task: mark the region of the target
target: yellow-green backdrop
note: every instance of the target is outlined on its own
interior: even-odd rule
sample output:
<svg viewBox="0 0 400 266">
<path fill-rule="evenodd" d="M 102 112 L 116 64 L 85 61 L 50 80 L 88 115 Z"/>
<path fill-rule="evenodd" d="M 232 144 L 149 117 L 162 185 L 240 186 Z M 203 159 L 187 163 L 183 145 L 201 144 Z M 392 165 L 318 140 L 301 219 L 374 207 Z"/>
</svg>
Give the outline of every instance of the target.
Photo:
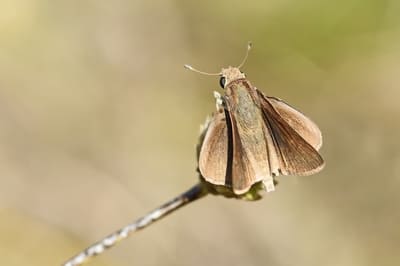
<svg viewBox="0 0 400 266">
<path fill-rule="evenodd" d="M 268 95 L 282 98 L 308 115 L 320 126 L 324 137 L 322 153 L 326 161 L 325 171 L 310 177 L 280 177 L 276 192 L 265 195 L 263 200 L 251 203 L 211 196 L 190 205 L 143 231 L 92 261 L 90 265 L 182 265 L 367 266 L 400 264 L 400 141 L 400 3 L 395 0 L 297 1 L 293 0 L 245 1 L 185 1 L 181 0 L 135 1 L 58 1 L 2 0 L 0 6 L 0 260 L 2 265 L 57 265 L 86 246 L 185 190 L 196 182 L 195 146 L 200 125 L 215 108 L 212 92 L 219 89 L 217 78 L 198 75 L 183 68 L 184 62 L 213 73 L 225 66 L 238 64 L 244 54 L 247 41 L 253 41 L 254 47 L 243 70 L 252 83 Z"/>
</svg>

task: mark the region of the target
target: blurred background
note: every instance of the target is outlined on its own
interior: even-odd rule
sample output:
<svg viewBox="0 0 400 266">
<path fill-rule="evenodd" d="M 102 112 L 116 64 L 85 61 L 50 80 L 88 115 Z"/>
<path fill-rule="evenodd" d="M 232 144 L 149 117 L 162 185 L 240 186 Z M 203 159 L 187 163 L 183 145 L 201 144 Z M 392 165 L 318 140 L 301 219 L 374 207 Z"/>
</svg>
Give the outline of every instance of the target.
<svg viewBox="0 0 400 266">
<path fill-rule="evenodd" d="M 323 172 L 309 177 L 280 177 L 277 192 L 266 194 L 262 201 L 248 202 L 209 196 L 184 208 L 125 241 L 89 263 L 89 265 L 275 265 L 353 265 L 400 265 L 400 146 L 399 141 L 400 119 L 400 2 L 395 0 L 283 1 L 185 1 L 181 0 L 135 1 L 52 1 L 2 0 L 0 10 L 0 259 L 2 265 L 58 265 L 90 244 L 189 188 L 197 182 L 195 151 L 200 124 L 215 107 L 212 91 L 220 91 L 217 78 L 199 75 L 184 69 L 183 64 L 188 63 L 204 71 L 217 72 L 221 67 L 240 64 L 248 40 L 253 41 L 253 49 L 243 70 L 251 82 L 268 95 L 279 97 L 301 110 L 318 124 L 323 132 L 324 142 L 321 152 L 327 163 Z"/>
</svg>

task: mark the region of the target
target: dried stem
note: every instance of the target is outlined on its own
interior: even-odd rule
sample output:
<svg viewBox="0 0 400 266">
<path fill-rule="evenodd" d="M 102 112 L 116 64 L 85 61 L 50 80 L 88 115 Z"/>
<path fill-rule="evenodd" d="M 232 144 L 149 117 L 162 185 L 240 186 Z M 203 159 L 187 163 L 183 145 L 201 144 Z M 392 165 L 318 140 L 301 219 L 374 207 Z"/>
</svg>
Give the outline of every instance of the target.
<svg viewBox="0 0 400 266">
<path fill-rule="evenodd" d="M 83 251 L 62 264 L 64 266 L 75 266 L 83 264 L 89 259 L 102 253 L 107 249 L 114 246 L 118 242 L 123 239 L 128 237 L 132 233 L 140 230 L 148 226 L 183 206 L 196 200 L 208 194 L 200 182 L 187 191 L 166 203 L 130 224 L 109 235 L 96 243 L 90 246 Z"/>
</svg>

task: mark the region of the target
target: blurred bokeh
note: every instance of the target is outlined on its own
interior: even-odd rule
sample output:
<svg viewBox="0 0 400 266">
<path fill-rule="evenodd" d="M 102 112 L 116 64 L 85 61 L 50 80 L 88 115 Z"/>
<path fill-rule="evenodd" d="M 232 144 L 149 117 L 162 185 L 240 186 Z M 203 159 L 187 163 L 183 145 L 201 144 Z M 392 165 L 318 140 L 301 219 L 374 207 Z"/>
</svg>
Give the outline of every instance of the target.
<svg viewBox="0 0 400 266">
<path fill-rule="evenodd" d="M 219 89 L 217 78 L 198 75 L 183 68 L 184 62 L 213 73 L 224 66 L 238 64 L 243 57 L 247 41 L 252 40 L 254 45 L 244 69 L 251 82 L 268 95 L 280 97 L 310 116 L 321 128 L 324 138 L 322 152 L 327 164 L 325 170 L 311 177 L 281 177 L 277 191 L 254 203 L 210 196 L 186 207 L 134 236 L 92 261 L 88 265 L 278 265 L 350 265 L 355 266 L 400 265 L 400 141 L 400 2 L 395 0 L 283 1 L 278 0 L 262 1 L 172 1 L 54 1 L 2 0 L 0 7 L 0 259 L 2 265 L 57 265 L 91 243 L 149 211 L 197 182 L 195 150 L 200 124 L 215 107 L 212 92 Z"/>
</svg>

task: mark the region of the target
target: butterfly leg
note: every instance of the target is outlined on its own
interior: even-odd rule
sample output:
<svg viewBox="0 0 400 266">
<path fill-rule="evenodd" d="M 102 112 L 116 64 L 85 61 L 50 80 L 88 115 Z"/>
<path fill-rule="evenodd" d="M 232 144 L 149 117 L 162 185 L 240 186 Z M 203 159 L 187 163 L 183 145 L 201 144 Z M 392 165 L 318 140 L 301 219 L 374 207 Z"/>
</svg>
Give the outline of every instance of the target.
<svg viewBox="0 0 400 266">
<path fill-rule="evenodd" d="M 214 91 L 214 97 L 216 100 L 216 107 L 217 111 L 222 111 L 224 108 L 224 101 L 220 93 L 216 91 Z"/>
<path fill-rule="evenodd" d="M 263 184 L 266 191 L 269 192 L 275 191 L 275 187 L 274 183 L 273 178 L 268 179 L 270 178 L 263 180 Z"/>
</svg>

